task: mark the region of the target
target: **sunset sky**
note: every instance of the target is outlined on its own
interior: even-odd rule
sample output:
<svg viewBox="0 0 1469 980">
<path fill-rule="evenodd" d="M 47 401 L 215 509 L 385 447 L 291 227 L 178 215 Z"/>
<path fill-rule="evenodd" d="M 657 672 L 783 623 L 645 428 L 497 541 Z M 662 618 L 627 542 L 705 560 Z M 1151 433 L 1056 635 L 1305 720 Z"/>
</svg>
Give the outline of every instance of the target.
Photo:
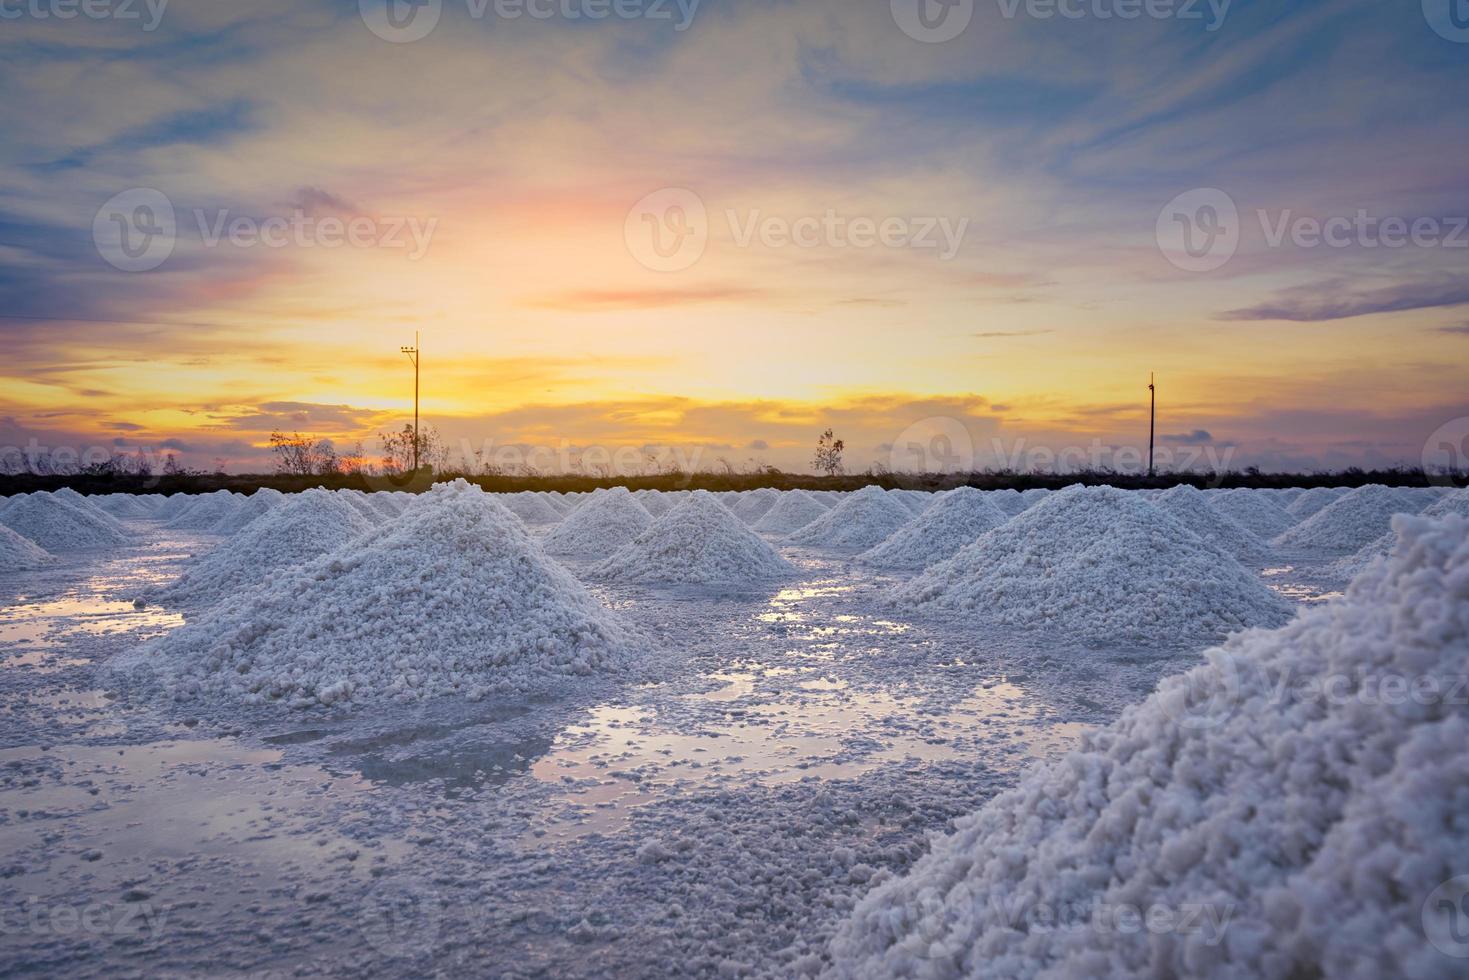
<svg viewBox="0 0 1469 980">
<path fill-rule="evenodd" d="M 1077 17 L 1040 17 L 1008 0 L 980 0 L 959 37 L 933 44 L 901 30 L 903 0 L 712 0 L 590 20 L 597 0 L 558 0 L 549 17 L 508 17 L 470 0 L 430 0 L 408 12 L 439 17 L 428 36 L 405 42 L 375 3 L 171 0 L 162 11 L 135 0 L 140 19 L 37 16 L 48 0 L 8 0 L 0 27 L 4 166 L 0 186 L 0 327 L 5 333 L 0 445 L 176 449 L 190 466 L 262 469 L 275 428 L 367 444 L 411 417 L 412 369 L 398 348 L 423 335 L 423 412 L 455 446 L 674 447 L 691 462 L 807 469 L 817 434 L 829 425 L 848 443 L 848 468 L 906 464 L 914 435 L 942 434 L 963 462 L 1146 443 L 1148 373 L 1160 377 L 1160 430 L 1170 451 L 1275 469 L 1419 461 L 1431 432 L 1469 416 L 1469 45 L 1436 29 L 1418 2 L 1247 3 L 1196 5 L 1201 18 L 1106 18 L 1117 0 L 1085 0 Z M 1163 249 L 1174 199 L 1203 187 L 1222 191 L 1238 210 L 1238 250 L 1216 268 L 1196 270 Z M 169 252 L 154 269 L 127 271 L 107 230 L 160 196 L 175 212 Z M 1295 234 L 1297 218 L 1353 222 L 1332 244 Z M 680 228 L 708 238 L 700 253 L 658 254 Z M 296 226 L 277 246 L 250 237 L 268 220 Z M 1377 242 L 1392 220 L 1419 232 L 1395 248 Z M 334 244 L 329 219 L 364 230 L 355 244 Z M 779 225 L 809 218 L 801 243 L 784 240 Z M 885 241 L 859 242 L 863 225 L 886 228 Z"/>
</svg>

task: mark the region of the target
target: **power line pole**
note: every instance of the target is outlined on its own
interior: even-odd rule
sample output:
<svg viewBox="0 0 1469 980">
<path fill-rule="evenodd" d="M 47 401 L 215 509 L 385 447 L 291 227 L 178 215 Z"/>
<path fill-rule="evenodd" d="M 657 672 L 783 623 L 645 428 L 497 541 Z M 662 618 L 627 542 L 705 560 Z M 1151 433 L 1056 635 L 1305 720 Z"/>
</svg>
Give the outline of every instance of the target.
<svg viewBox="0 0 1469 980">
<path fill-rule="evenodd" d="M 1154 473 L 1154 450 L 1156 419 L 1156 394 L 1155 375 L 1150 372 L 1150 382 L 1148 387 L 1150 392 L 1150 423 L 1148 476 L 1152 477 Z"/>
<path fill-rule="evenodd" d="M 414 398 L 414 426 L 413 467 L 415 475 L 418 471 L 420 463 L 419 457 L 420 449 L 419 422 L 419 363 L 420 335 L 416 330 L 415 335 L 415 345 L 411 347 L 404 346 L 399 349 L 409 357 L 415 369 Z"/>
</svg>

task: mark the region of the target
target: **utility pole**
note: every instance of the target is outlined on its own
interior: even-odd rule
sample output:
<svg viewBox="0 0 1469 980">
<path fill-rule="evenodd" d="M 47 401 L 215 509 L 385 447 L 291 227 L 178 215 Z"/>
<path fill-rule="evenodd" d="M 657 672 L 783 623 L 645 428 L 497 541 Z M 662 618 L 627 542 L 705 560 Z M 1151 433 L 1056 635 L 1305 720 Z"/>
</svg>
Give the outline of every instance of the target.
<svg viewBox="0 0 1469 980">
<path fill-rule="evenodd" d="M 414 426 L 413 467 L 415 475 L 418 471 L 420 463 L 419 456 L 420 449 L 419 426 L 419 354 L 420 344 L 419 333 L 415 331 L 415 345 L 411 347 L 404 346 L 400 348 L 401 352 L 407 354 L 415 369 L 414 396 Z"/>
<path fill-rule="evenodd" d="M 1150 382 L 1148 387 L 1150 392 L 1150 423 L 1148 476 L 1152 477 L 1154 473 L 1154 448 L 1156 421 L 1156 394 L 1155 375 L 1150 372 Z"/>
</svg>

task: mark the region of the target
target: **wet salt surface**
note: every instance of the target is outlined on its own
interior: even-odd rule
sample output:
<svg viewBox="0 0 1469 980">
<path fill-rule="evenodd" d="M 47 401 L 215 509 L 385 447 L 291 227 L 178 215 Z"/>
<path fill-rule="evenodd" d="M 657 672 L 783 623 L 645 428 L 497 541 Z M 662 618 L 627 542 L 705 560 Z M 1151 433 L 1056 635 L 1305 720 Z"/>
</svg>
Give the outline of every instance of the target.
<svg viewBox="0 0 1469 980">
<path fill-rule="evenodd" d="M 266 970 L 333 976 L 442 970 L 494 976 L 789 975 L 792 963 L 819 949 L 834 924 L 880 873 L 901 871 L 926 848 L 926 836 L 1009 785 L 1025 766 L 1062 751 L 1172 671 L 1196 661 L 1197 651 L 1056 653 L 1047 637 L 985 637 L 962 625 L 907 620 L 875 600 L 892 579 L 813 552 L 787 551 L 803 578 L 740 594 L 598 587 L 598 596 L 666 642 L 631 678 L 570 684 L 530 703 L 454 703 L 311 712 L 127 700 L 97 689 L 96 663 L 182 621 L 171 610 L 132 607 L 129 591 L 168 578 L 184 556 L 213 541 L 154 534 L 131 554 L 76 561 L 33 578 L 0 578 L 0 680 L 6 733 L 0 750 L 0 959 L 12 975 L 220 974 Z"/>
</svg>

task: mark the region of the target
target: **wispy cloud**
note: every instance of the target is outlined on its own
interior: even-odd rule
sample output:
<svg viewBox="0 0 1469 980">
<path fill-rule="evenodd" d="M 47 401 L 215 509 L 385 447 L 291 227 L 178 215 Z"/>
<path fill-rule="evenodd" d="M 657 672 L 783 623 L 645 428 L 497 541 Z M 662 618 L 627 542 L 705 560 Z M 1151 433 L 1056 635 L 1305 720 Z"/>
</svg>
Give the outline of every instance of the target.
<svg viewBox="0 0 1469 980">
<path fill-rule="evenodd" d="M 1299 286 L 1280 291 L 1273 299 L 1260 304 L 1221 313 L 1218 319 L 1236 321 L 1263 320 L 1281 320 L 1299 322 L 1324 322 L 1378 314 L 1469 305 L 1469 280 L 1460 279 L 1455 281 L 1438 280 L 1398 284 L 1365 290 L 1353 290 L 1342 281 L 1329 281 Z"/>
</svg>

